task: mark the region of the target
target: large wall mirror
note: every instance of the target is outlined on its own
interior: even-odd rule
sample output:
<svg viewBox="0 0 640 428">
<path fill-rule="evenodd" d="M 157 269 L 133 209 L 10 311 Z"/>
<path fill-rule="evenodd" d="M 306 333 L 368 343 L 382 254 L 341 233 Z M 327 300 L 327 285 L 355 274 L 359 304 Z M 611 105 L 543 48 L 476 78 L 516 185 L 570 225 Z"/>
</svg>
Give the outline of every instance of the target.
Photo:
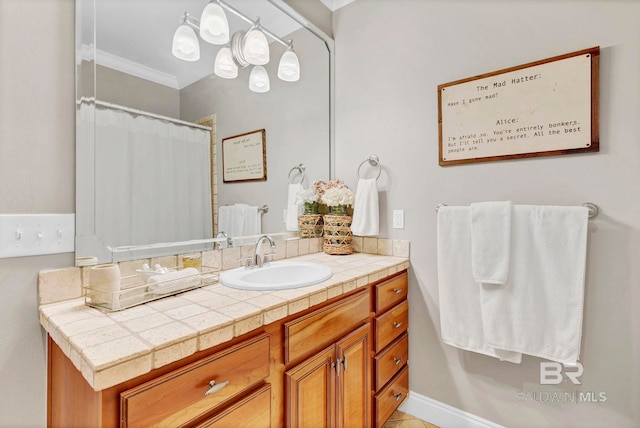
<svg viewBox="0 0 640 428">
<path fill-rule="evenodd" d="M 269 77 L 270 89 L 262 94 L 249 89 L 249 81 L 253 66 L 240 67 L 236 79 L 222 78 L 214 74 L 214 60 L 222 45 L 209 44 L 198 35 L 200 58 L 196 61 L 184 61 L 171 53 L 174 34 L 189 12 L 189 20 L 196 25 L 208 0 L 76 0 L 77 32 L 76 90 L 77 116 L 76 259 L 96 257 L 100 263 L 189 252 L 213 248 L 212 240 L 221 230 L 218 226 L 220 208 L 240 206 L 258 209 L 258 233 L 284 233 L 288 182 L 303 179 L 293 167 L 304 164 L 305 183 L 330 179 L 332 166 L 332 93 L 333 41 L 281 0 L 224 0 L 232 44 L 233 34 L 246 32 L 252 27 L 245 18 L 255 21 L 285 44 L 268 35 L 270 61 L 264 66 Z M 222 181 L 222 141 L 231 137 L 265 129 L 266 181 Z M 278 65 L 290 39 L 300 64 L 300 79 L 293 82 L 278 79 Z M 230 236 L 235 239 L 246 234 L 239 232 Z"/>
</svg>

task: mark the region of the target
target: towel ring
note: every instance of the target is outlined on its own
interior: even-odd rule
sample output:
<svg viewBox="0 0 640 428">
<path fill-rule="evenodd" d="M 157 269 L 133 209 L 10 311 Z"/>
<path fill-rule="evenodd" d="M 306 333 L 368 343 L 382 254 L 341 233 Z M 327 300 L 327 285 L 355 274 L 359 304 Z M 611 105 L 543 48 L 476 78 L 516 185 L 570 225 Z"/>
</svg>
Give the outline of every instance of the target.
<svg viewBox="0 0 640 428">
<path fill-rule="evenodd" d="M 293 180 L 292 179 L 292 173 L 297 170 L 298 172 L 297 176 L 298 175 L 302 175 L 302 178 L 299 183 L 303 182 L 305 178 L 305 170 L 306 168 L 302 163 L 298 165 L 293 167 L 290 171 L 288 175 L 288 181 L 290 184 L 294 184 Z"/>
<path fill-rule="evenodd" d="M 357 174 L 359 178 L 365 178 L 361 176 L 360 171 L 363 165 L 368 162 L 371 166 L 376 167 L 378 168 L 378 172 L 376 177 L 376 181 L 380 176 L 382 171 L 378 156 L 376 155 L 370 155 L 369 157 L 360 164 L 357 170 Z"/>
</svg>

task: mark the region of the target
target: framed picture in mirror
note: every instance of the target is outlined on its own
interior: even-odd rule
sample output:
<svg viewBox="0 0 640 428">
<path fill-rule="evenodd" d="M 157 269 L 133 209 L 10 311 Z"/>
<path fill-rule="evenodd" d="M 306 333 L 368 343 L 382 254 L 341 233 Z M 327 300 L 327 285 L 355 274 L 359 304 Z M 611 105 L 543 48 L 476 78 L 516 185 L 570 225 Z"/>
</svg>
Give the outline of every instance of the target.
<svg viewBox="0 0 640 428">
<path fill-rule="evenodd" d="M 267 177 L 266 150 L 266 133 L 265 129 L 261 129 L 229 137 L 222 139 L 222 160 L 223 182 L 227 183 L 232 182 L 261 181 L 266 181 Z"/>
</svg>

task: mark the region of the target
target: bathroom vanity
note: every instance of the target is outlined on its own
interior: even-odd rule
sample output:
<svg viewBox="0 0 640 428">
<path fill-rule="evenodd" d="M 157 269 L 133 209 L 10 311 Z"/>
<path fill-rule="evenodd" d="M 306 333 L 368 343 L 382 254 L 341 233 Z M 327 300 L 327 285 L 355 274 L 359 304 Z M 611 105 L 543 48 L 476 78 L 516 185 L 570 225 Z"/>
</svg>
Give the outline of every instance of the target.
<svg viewBox="0 0 640 428">
<path fill-rule="evenodd" d="M 361 254 L 336 258 L 319 253 L 315 262 L 326 263 L 336 272 L 332 278 L 317 285 L 279 292 L 244 294 L 219 284 L 127 310 L 109 314 L 84 306 L 81 299 L 41 306 L 41 321 L 48 333 L 48 426 L 136 427 L 159 426 L 213 427 L 218 426 L 275 427 L 324 426 L 382 426 L 408 394 L 408 345 L 407 258 Z M 158 347 L 149 336 L 134 331 L 146 322 L 152 323 L 165 316 L 181 318 L 178 324 L 195 325 L 178 313 L 193 305 L 205 307 L 206 292 L 221 296 L 249 297 L 244 303 L 257 309 L 234 317 L 219 317 L 218 323 L 191 329 L 180 338 Z M 97 329 L 74 335 L 74 329 L 100 318 Z M 114 346 L 100 348 L 100 335 L 108 336 Z M 187 300 L 187 305 L 181 308 L 169 303 L 172 299 Z M 154 329 L 167 335 L 173 322 Z M 121 328 L 123 337 L 113 340 L 113 336 Z M 111 356 L 100 355 L 100 349 Z"/>
</svg>

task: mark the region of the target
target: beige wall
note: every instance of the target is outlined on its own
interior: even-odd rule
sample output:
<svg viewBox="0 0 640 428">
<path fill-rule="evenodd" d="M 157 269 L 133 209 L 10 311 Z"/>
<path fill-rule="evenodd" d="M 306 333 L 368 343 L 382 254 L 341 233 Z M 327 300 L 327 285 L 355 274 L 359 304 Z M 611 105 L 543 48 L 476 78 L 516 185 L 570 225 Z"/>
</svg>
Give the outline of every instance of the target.
<svg viewBox="0 0 640 428">
<path fill-rule="evenodd" d="M 495 422 L 511 427 L 636 427 L 640 425 L 640 312 L 637 308 L 640 301 L 640 145 L 637 140 L 640 133 L 640 33 L 636 19 L 640 16 L 640 1 L 441 0 L 357 0 L 334 13 L 334 33 L 336 44 L 336 176 L 356 186 L 355 167 L 371 153 L 378 154 L 385 170 L 380 180 L 382 190 L 382 236 L 411 240 L 410 301 L 410 390 Z M 598 204 L 602 213 L 590 223 L 582 361 L 584 368 L 581 387 L 564 384 L 558 387 L 539 386 L 539 358 L 528 357 L 518 366 L 441 344 L 436 263 L 436 205 L 466 205 L 474 201 L 508 199 L 520 203 L 574 205 L 589 201 Z M 437 85 L 597 45 L 601 46 L 600 153 L 445 167 L 438 167 Z M 518 402 L 520 391 L 588 391 L 606 393 L 606 403 L 553 404 Z M 390 229 L 391 209 L 406 210 L 406 229 Z"/>
<path fill-rule="evenodd" d="M 173 118 L 180 118 L 180 91 L 169 87 L 106 67 L 98 65 L 96 71 L 96 98 L 99 100 Z"/>
<path fill-rule="evenodd" d="M 75 205 L 74 179 L 75 174 L 74 79 L 74 0 L 0 0 L 0 214 L 15 213 L 73 213 Z M 37 308 L 37 273 L 41 270 L 73 265 L 73 253 L 56 255 L 5 259 L 0 260 L 0 427 L 43 427 L 46 422 L 46 352 L 45 339 L 39 324 Z"/>
</svg>

